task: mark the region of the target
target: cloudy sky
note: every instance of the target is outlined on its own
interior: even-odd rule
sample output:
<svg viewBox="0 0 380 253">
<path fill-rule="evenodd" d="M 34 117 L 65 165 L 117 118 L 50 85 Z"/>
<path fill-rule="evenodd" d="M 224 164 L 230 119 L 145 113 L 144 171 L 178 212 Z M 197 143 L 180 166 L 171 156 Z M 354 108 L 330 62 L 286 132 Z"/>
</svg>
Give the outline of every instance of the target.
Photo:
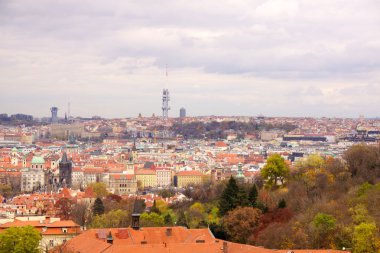
<svg viewBox="0 0 380 253">
<path fill-rule="evenodd" d="M 134 117 L 140 113 L 144 116 L 161 115 L 161 94 L 164 87 L 169 88 L 171 95 L 171 107 L 170 116 L 178 116 L 180 107 L 185 107 L 189 115 L 254 115 L 263 114 L 267 116 L 321 116 L 358 117 L 360 113 L 368 117 L 380 116 L 380 0 L 276 0 L 120 0 L 0 0 L 0 112 L 11 114 L 20 112 L 40 116 L 48 116 L 50 106 L 59 106 L 59 116 L 63 116 L 70 101 L 72 116 Z M 169 75 L 165 76 L 166 64 Z"/>
</svg>

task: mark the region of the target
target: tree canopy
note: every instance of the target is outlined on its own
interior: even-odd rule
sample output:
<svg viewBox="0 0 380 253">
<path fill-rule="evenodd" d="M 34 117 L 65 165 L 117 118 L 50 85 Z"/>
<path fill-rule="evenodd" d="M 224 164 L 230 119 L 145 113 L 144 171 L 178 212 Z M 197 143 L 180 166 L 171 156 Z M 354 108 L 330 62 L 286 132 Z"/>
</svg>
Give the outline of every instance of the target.
<svg viewBox="0 0 380 253">
<path fill-rule="evenodd" d="M 101 199 L 99 197 L 97 198 L 96 199 L 92 208 L 93 210 L 93 214 L 94 216 L 99 215 L 100 215 L 104 214 L 105 208 Z"/>
<path fill-rule="evenodd" d="M 39 246 L 39 241 L 41 240 L 41 236 L 37 229 L 31 226 L 27 226 L 23 227 L 12 227 L 5 230 L 5 232 L 0 234 L 0 253 L 40 253 Z"/>
<path fill-rule="evenodd" d="M 267 159 L 267 163 L 266 164 L 261 171 L 261 176 L 266 180 L 266 184 L 271 187 L 276 186 L 277 186 L 280 182 L 282 186 L 284 184 L 284 180 L 288 177 L 290 171 L 288 166 L 283 158 L 278 154 L 273 154 Z"/>
</svg>

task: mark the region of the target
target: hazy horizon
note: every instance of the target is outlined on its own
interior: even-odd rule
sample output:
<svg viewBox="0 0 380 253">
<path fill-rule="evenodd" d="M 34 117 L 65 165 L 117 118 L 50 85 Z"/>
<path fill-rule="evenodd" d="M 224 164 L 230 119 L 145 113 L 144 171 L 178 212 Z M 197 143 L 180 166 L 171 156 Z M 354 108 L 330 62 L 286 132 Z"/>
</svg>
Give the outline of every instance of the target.
<svg viewBox="0 0 380 253">
<path fill-rule="evenodd" d="M 96 115 L 108 118 L 136 117 L 140 113 L 144 116 L 161 115 L 161 96 L 163 88 L 168 88 L 171 94 L 169 117 L 178 117 L 180 108 L 185 107 L 189 116 L 217 115 L 252 115 L 304 117 L 341 117 L 356 118 L 361 114 L 368 118 L 379 117 L 380 98 L 380 2 L 375 0 L 350 1 L 334 0 L 309 1 L 305 0 L 289 0 L 223 1 L 209 0 L 200 2 L 178 1 L 171 0 L 163 2 L 139 1 L 37 1 L 5 0 L 0 2 L 0 86 L 1 90 L 0 113 L 24 113 L 39 117 L 49 117 L 51 106 L 59 106 L 59 116 L 63 118 L 69 101 L 71 105 L 71 116 L 90 117 Z M 165 76 L 167 64 L 169 76 Z"/>
</svg>

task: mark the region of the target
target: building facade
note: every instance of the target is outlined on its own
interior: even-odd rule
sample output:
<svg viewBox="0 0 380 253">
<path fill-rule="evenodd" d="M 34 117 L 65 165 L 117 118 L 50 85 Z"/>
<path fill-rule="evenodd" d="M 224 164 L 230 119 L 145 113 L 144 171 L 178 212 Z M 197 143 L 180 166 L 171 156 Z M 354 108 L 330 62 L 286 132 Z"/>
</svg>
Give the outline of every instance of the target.
<svg viewBox="0 0 380 253">
<path fill-rule="evenodd" d="M 21 191 L 24 192 L 31 192 L 35 190 L 41 189 L 45 184 L 45 173 L 40 169 L 35 169 L 27 168 L 21 170 Z"/>
</svg>

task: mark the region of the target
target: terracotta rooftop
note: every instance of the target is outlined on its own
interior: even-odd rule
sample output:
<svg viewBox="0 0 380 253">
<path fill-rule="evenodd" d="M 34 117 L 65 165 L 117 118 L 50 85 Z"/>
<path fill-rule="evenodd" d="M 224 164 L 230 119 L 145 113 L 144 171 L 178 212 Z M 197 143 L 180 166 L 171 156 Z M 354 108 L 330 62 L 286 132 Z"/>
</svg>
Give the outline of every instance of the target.
<svg viewBox="0 0 380 253">
<path fill-rule="evenodd" d="M 208 229 L 189 229 L 182 227 L 145 227 L 135 231 L 131 228 L 118 228 L 94 229 L 88 230 L 67 242 L 63 249 L 56 252 L 66 252 L 95 253 L 99 252 L 118 253 L 130 252 L 141 253 L 171 253 L 175 252 L 186 253 L 227 253 L 285 253 L 289 252 L 300 253 L 337 253 L 343 251 L 329 250 L 273 250 L 242 244 L 234 243 L 216 239 Z M 107 238 L 111 234 L 113 240 L 112 244 L 107 242 Z"/>
</svg>

